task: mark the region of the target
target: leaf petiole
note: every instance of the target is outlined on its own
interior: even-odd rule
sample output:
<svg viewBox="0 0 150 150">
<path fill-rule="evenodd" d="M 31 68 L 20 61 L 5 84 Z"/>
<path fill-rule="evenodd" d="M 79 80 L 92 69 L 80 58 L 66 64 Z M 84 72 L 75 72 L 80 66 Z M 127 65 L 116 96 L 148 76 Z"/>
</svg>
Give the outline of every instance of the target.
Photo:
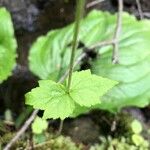
<svg viewBox="0 0 150 150">
<path fill-rule="evenodd" d="M 77 47 L 78 41 L 78 37 L 80 25 L 80 21 L 82 18 L 84 12 L 85 0 L 77 0 L 77 4 L 76 13 L 74 32 L 73 39 L 72 49 L 70 61 L 69 73 L 68 82 L 67 88 L 68 90 L 68 94 L 69 92 L 70 89 L 72 76 L 74 63 L 75 53 Z"/>
</svg>

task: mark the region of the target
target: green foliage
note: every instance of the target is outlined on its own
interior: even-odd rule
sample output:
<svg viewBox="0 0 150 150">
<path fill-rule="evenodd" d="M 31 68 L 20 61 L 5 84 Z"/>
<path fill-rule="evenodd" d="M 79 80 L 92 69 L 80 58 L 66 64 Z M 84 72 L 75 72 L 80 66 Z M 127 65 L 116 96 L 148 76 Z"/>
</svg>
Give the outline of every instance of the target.
<svg viewBox="0 0 150 150">
<path fill-rule="evenodd" d="M 107 110 L 112 111 L 118 111 L 120 108 L 128 106 L 135 106 L 142 107 L 149 104 L 150 100 L 150 95 L 149 91 L 150 87 L 150 75 L 149 77 L 150 69 L 150 61 L 149 57 L 150 51 L 150 47 L 149 43 L 150 39 L 150 21 L 146 20 L 140 21 L 136 21 L 135 17 L 131 16 L 124 12 L 123 17 L 122 32 L 120 37 L 119 46 L 119 64 L 111 64 L 112 50 L 113 50 L 112 46 L 108 46 L 101 48 L 97 48 L 98 52 L 100 56 L 92 62 L 92 73 L 115 80 L 120 83 L 110 91 L 108 93 L 104 98 L 102 102 L 98 107 L 98 108 Z M 103 40 L 111 38 L 113 34 L 116 22 L 116 16 L 105 13 L 95 11 L 88 15 L 89 20 L 95 21 L 95 27 L 90 30 L 89 36 L 87 35 L 91 39 L 84 39 L 86 45 L 90 45 L 93 43 Z M 96 19 L 101 18 L 99 21 Z M 95 29 L 99 27 L 101 29 Z M 93 33 L 93 36 L 90 34 Z M 100 22 L 101 19 L 101 24 Z M 92 23 L 91 26 L 92 27 Z"/>
<path fill-rule="evenodd" d="M 90 70 L 84 70 L 86 71 L 82 71 L 73 73 L 71 86 L 70 95 L 74 100 L 75 102 L 81 106 L 89 107 L 93 105 L 101 103 L 100 102 L 100 98 L 110 89 L 115 85 L 118 83 L 115 81 L 114 81 L 91 74 Z"/>
<path fill-rule="evenodd" d="M 91 147 L 90 150 L 107 150 L 105 149 L 110 150 L 129 150 L 127 149 L 132 150 L 149 150 L 150 147 L 148 146 L 150 146 L 148 142 L 149 141 L 147 141 L 143 139 L 143 143 L 140 145 L 136 145 L 130 141 L 130 138 L 122 137 L 120 139 L 118 138 L 113 138 L 109 136 L 108 138 L 102 137 L 100 137 L 100 139 L 102 143 Z"/>
<path fill-rule="evenodd" d="M 37 134 L 41 134 L 44 130 L 46 130 L 48 126 L 48 122 L 45 120 L 44 120 L 41 118 L 37 116 L 32 124 L 32 129 L 33 133 Z"/>
<path fill-rule="evenodd" d="M 72 81 L 69 93 L 67 87 L 59 83 L 49 80 L 43 80 L 39 81 L 39 87 L 32 89 L 32 91 L 26 94 L 26 104 L 31 105 L 35 108 L 45 110 L 43 118 L 48 119 L 46 118 L 51 118 L 55 119 L 57 118 L 61 118 L 62 120 L 72 115 L 75 109 L 78 109 L 77 105 L 82 106 L 89 107 L 100 103 L 100 98 L 111 88 L 115 85 L 117 84 L 117 82 L 105 78 L 99 77 L 101 76 L 92 75 L 90 71 L 86 69 L 86 71 L 77 72 L 73 73 L 72 77 Z"/>
<path fill-rule="evenodd" d="M 71 114 L 74 108 L 74 103 L 67 93 L 66 90 L 64 86 L 58 83 L 54 82 L 50 80 L 43 80 L 39 81 L 39 87 L 32 89 L 32 91 L 27 94 L 26 95 L 26 104 L 33 105 L 34 108 L 36 108 L 40 109 L 45 110 L 44 114 L 44 118 L 53 118 L 55 119 L 59 117 L 63 119 Z"/>
<path fill-rule="evenodd" d="M 149 145 L 148 141 L 147 141 L 139 134 L 133 134 L 132 137 L 132 142 L 137 146 L 149 147 Z"/>
<path fill-rule="evenodd" d="M 133 120 L 131 124 L 132 131 L 136 134 L 140 134 L 142 131 L 142 127 L 141 123 L 137 120 Z"/>
<path fill-rule="evenodd" d="M 77 146 L 70 138 L 70 137 L 59 136 L 59 137 L 54 138 L 50 138 L 49 140 L 39 144 L 35 145 L 36 149 L 37 150 L 45 150 L 49 149 L 56 150 L 81 150 L 83 149 L 81 144 Z"/>
<path fill-rule="evenodd" d="M 123 17 L 122 32 L 120 37 L 119 46 L 119 64 L 112 64 L 111 60 L 113 47 L 111 46 L 107 46 L 100 48 L 96 48 L 97 52 L 101 55 L 98 58 L 91 62 L 92 66 L 92 73 L 108 78 L 115 80 L 119 82 L 119 84 L 111 90 L 103 98 L 101 103 L 93 108 L 105 109 L 114 112 L 120 110 L 120 108 L 128 106 L 135 106 L 142 107 L 150 103 L 150 96 L 149 92 L 150 86 L 150 75 L 149 77 L 150 69 L 150 58 L 149 60 L 150 48 L 149 44 L 150 38 L 150 21 L 147 20 L 137 21 L 135 17 L 130 15 L 126 13 L 123 13 Z M 51 31 L 45 36 L 40 37 L 33 45 L 30 50 L 29 63 L 31 71 L 42 79 L 52 79 L 57 80 L 65 71 L 69 64 L 73 31 L 73 24 L 64 28 L 52 31 Z M 78 40 L 83 43 L 86 47 L 90 47 L 94 44 L 98 43 L 105 40 L 109 40 L 113 38 L 114 32 L 116 25 L 116 16 L 109 13 L 100 11 L 94 10 L 87 15 L 81 22 L 80 31 Z M 77 50 L 76 57 L 79 56 L 83 49 L 81 48 Z M 84 113 L 85 108 L 80 107 Z"/>
<path fill-rule="evenodd" d="M 136 120 L 133 120 L 131 124 L 131 128 L 133 133 L 131 137 L 132 142 L 137 146 L 147 146 L 148 148 L 149 144 L 148 141 L 146 141 L 140 133 L 141 133 L 143 129 L 141 124 L 140 121 Z"/>
<path fill-rule="evenodd" d="M 36 144 L 41 143 L 46 141 L 46 134 L 40 133 L 42 134 L 34 134 L 33 139 L 35 144 L 36 143 L 38 143 Z"/>
<path fill-rule="evenodd" d="M 61 75 L 65 72 L 69 64 L 71 53 L 71 44 L 73 37 L 73 25 L 72 25 L 65 28 L 52 31 L 51 31 L 45 36 L 39 37 L 35 43 L 32 46 L 30 50 L 29 57 L 29 66 L 31 71 L 41 79 L 50 79 L 55 80 L 59 79 Z M 76 57 L 80 55 L 81 53 L 81 49 L 78 49 L 76 55 Z"/>
<path fill-rule="evenodd" d="M 11 75 L 11 72 L 15 65 L 16 61 L 15 60 L 16 56 L 16 52 L 17 44 L 14 35 L 14 31 L 12 22 L 11 17 L 8 11 L 4 8 L 0 8 L 0 84 L 3 80 L 7 79 L 7 77 Z"/>
</svg>

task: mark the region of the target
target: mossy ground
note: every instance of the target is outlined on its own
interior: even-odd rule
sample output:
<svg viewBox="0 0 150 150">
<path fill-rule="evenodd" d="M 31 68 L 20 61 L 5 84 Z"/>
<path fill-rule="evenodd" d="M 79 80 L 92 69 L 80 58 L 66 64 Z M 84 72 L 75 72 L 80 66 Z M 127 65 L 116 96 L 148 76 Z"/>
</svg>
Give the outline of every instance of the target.
<svg viewBox="0 0 150 150">
<path fill-rule="evenodd" d="M 56 132 L 57 132 L 56 124 L 60 122 L 54 122 L 54 124 L 50 125 L 48 129 L 42 133 L 40 134 L 34 134 L 33 135 L 32 130 L 28 130 L 15 144 L 11 149 L 13 150 L 16 149 L 32 149 L 33 146 L 35 150 L 129 150 L 127 149 L 134 150 L 149 150 L 150 148 L 150 143 L 148 139 L 150 135 L 148 132 L 148 128 L 143 127 L 143 131 L 143 132 L 139 133 L 138 135 L 140 139 L 137 139 L 136 143 L 132 140 L 132 136 L 135 134 L 132 129 L 131 127 L 131 123 L 135 118 L 132 117 L 126 114 L 111 115 L 110 113 L 102 112 L 95 111 L 85 116 L 79 117 L 77 121 L 77 119 L 67 120 L 66 121 L 64 125 L 64 131 L 70 124 L 70 131 L 71 129 L 72 134 L 67 133 L 63 131 L 63 135 L 57 136 Z M 10 127 L 7 125 L 3 123 L 1 123 L 0 130 L 0 141 L 1 149 L 8 142 L 12 139 L 15 134 L 14 130 Z M 96 136 L 92 134 L 90 134 L 96 130 L 97 141 L 96 139 L 94 143 L 93 136 Z M 84 130 L 84 137 L 79 137 L 81 132 Z M 105 117 L 104 121 L 102 121 L 103 119 L 98 120 L 99 114 L 102 118 Z M 93 122 L 90 121 L 87 122 L 87 117 L 89 121 L 89 119 L 91 117 Z M 85 122 L 91 126 L 92 127 L 86 126 L 85 126 Z M 114 119 L 116 123 L 115 127 L 113 127 L 114 125 L 113 126 Z M 74 137 L 74 134 L 78 136 L 78 137 Z M 78 129 L 80 130 L 73 130 L 75 129 L 79 128 Z M 91 142 L 89 138 L 91 136 Z M 94 128 L 97 126 L 97 129 Z M 77 133 L 72 133 L 75 132 L 76 131 Z M 143 126 L 142 123 L 140 124 Z M 86 135 L 87 132 L 88 136 Z M 85 138 L 88 137 L 88 139 Z M 142 143 L 141 141 L 142 138 Z"/>
</svg>

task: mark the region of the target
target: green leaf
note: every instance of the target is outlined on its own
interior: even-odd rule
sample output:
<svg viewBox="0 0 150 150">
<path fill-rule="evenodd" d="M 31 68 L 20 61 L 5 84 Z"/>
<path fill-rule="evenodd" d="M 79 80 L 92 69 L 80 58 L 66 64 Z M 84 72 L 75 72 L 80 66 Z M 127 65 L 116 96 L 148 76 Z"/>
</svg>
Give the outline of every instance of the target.
<svg viewBox="0 0 150 150">
<path fill-rule="evenodd" d="M 132 140 L 135 145 L 137 146 L 144 145 L 145 140 L 144 139 L 141 135 L 137 134 L 133 134 L 132 136 Z"/>
<path fill-rule="evenodd" d="M 88 107 L 95 105 L 100 103 L 100 98 L 111 88 L 117 84 L 117 82 L 105 78 L 99 77 L 101 76 L 92 75 L 90 71 L 86 69 L 86 71 L 77 72 L 73 73 L 72 77 L 72 81 L 70 91 L 68 94 L 67 88 L 63 85 L 50 80 L 43 80 L 39 81 L 39 87 L 36 88 L 31 90 L 31 92 L 27 93 L 26 96 L 26 104 L 31 105 L 35 108 L 38 109 L 44 110 L 44 114 L 43 117 L 44 119 L 51 118 L 55 119 L 58 118 L 62 119 L 62 120 L 73 115 L 73 112 L 79 112 L 77 105 Z"/>
<path fill-rule="evenodd" d="M 11 17 L 8 11 L 4 8 L 0 8 L 0 82 L 7 79 L 11 74 L 13 68 L 14 68 L 16 61 L 16 52 L 17 44 L 14 35 L 14 31 L 12 22 Z"/>
<path fill-rule="evenodd" d="M 58 83 L 54 82 L 50 80 L 43 80 L 39 81 L 39 87 L 32 89 L 32 91 L 26 94 L 26 104 L 31 105 L 35 108 L 38 109 L 45 110 L 43 118 L 47 119 L 48 118 L 52 118 L 54 119 L 59 118 L 63 119 L 69 117 L 69 115 L 73 112 L 74 108 L 74 102 L 70 97 L 66 91 L 66 88 L 62 85 Z"/>
<path fill-rule="evenodd" d="M 47 35 L 39 37 L 35 43 L 32 46 L 29 52 L 29 66 L 31 71 L 41 79 L 51 79 L 56 81 L 57 80 L 63 75 L 67 68 L 68 67 L 71 54 L 71 46 L 73 31 L 73 25 L 60 29 L 59 29 L 48 32 Z M 78 49 L 76 55 L 76 57 L 80 55 L 81 51 L 82 50 Z"/>
<path fill-rule="evenodd" d="M 37 116 L 32 124 L 32 129 L 33 133 L 37 134 L 41 134 L 44 130 L 46 130 L 48 126 L 48 122 L 45 120 L 44 120 L 41 118 Z"/>
<path fill-rule="evenodd" d="M 89 107 L 95 104 L 101 103 L 100 102 L 100 97 L 101 97 L 111 88 L 116 84 L 117 84 L 117 82 L 104 78 L 95 75 L 91 75 L 90 69 L 85 71 L 75 72 L 72 77 L 72 81 L 71 86 L 70 95 L 75 101 L 77 103 L 81 106 L 84 106 Z"/>
<path fill-rule="evenodd" d="M 68 117 L 70 116 L 70 115 L 73 111 L 75 106 L 74 103 L 73 99 L 71 97 L 70 98 L 68 94 L 65 94 L 59 97 L 57 97 L 50 101 L 47 106 L 47 109 L 45 110 L 43 118 L 45 119 L 50 118 L 56 119 L 59 118 L 62 120 L 63 120 Z"/>
<path fill-rule="evenodd" d="M 140 122 L 141 121 L 135 120 L 131 123 L 131 125 L 132 131 L 136 134 L 138 134 L 142 132 L 142 126 Z"/>
<path fill-rule="evenodd" d="M 89 107 L 81 106 L 77 104 L 76 103 L 75 108 L 73 112 L 70 116 L 72 118 L 74 118 L 82 114 L 90 113 L 88 112 L 91 110 L 91 106 L 89 109 Z"/>
<path fill-rule="evenodd" d="M 118 81 L 120 83 L 111 90 L 102 98 L 101 104 L 96 107 L 114 112 L 118 111 L 123 107 L 129 106 L 133 106 L 144 107 L 150 103 L 150 75 L 150 57 L 149 59 L 150 52 L 150 48 L 149 44 L 150 38 L 150 21 L 145 19 L 146 20 L 139 21 L 133 16 L 126 13 L 122 13 L 123 17 L 122 30 L 120 37 L 119 44 L 119 64 L 112 64 L 111 60 L 112 54 L 112 46 L 108 46 L 100 48 L 96 48 L 100 56 L 92 62 L 92 73 L 99 75 L 103 77 Z M 33 45 L 30 50 L 29 63 L 31 71 L 42 79 L 50 79 L 57 80 L 63 74 L 67 67 L 69 63 L 71 49 L 71 45 L 73 32 L 73 24 L 64 28 L 56 30 L 51 31 L 45 36 L 40 37 Z M 81 31 L 79 34 L 79 41 L 84 44 L 87 48 L 93 45 L 102 41 L 112 39 L 115 31 L 117 15 L 113 15 L 107 12 L 103 12 L 96 10 L 92 11 L 82 20 L 80 29 Z M 76 57 L 79 56 L 83 48 L 77 50 Z M 76 102 L 82 103 L 82 101 L 77 98 Z M 90 106 L 90 102 L 86 105 Z"/>
<path fill-rule="evenodd" d="M 150 39 L 150 21 L 146 20 L 140 21 L 136 20 L 136 18 L 124 12 L 123 17 L 122 30 L 119 43 L 119 64 L 112 64 L 111 60 L 112 54 L 112 50 L 113 50 L 112 46 L 108 46 L 100 48 L 96 48 L 100 56 L 92 62 L 92 73 L 114 80 L 118 81 L 120 83 L 111 90 L 104 96 L 102 101 L 98 108 L 108 110 L 112 112 L 120 110 L 123 107 L 129 106 L 133 106 L 144 107 L 150 103 L 150 92 L 149 94 L 150 86 L 150 57 L 149 59 L 150 51 L 150 47 L 149 43 Z M 116 15 L 112 15 L 108 13 L 103 13 L 98 11 L 94 11 L 89 14 L 86 20 L 93 20 L 90 22 L 95 22 L 95 28 L 91 28 L 86 36 L 82 38 L 85 44 L 88 46 L 106 39 L 111 39 L 114 33 L 115 26 L 116 22 Z M 101 30 L 97 31 L 96 28 L 98 26 L 102 26 Z M 95 36 L 91 34 L 97 32 Z M 90 36 L 90 39 L 85 38 Z M 98 20 L 99 16 L 101 19 Z"/>
</svg>

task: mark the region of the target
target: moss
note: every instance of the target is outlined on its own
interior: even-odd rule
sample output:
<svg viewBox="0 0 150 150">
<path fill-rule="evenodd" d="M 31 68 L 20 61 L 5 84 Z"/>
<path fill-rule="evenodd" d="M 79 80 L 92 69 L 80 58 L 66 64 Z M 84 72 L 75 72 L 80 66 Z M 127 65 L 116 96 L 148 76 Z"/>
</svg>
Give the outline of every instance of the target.
<svg viewBox="0 0 150 150">
<path fill-rule="evenodd" d="M 149 146 L 148 141 L 145 140 L 142 145 L 137 146 L 132 142 L 130 138 L 120 137 L 122 138 L 113 138 L 109 136 L 108 138 L 102 137 L 100 138 L 101 142 L 101 144 L 97 144 L 91 147 L 90 150 L 129 150 L 127 149 L 132 150 L 149 150 L 150 148 L 150 144 Z"/>
<path fill-rule="evenodd" d="M 132 121 L 134 118 L 125 113 L 120 113 L 116 115 L 117 114 L 112 114 L 108 112 L 104 111 L 102 111 L 96 110 L 92 112 L 91 116 L 94 121 L 98 126 L 99 124 L 100 129 L 100 133 L 105 136 L 119 137 L 124 136 L 130 136 L 132 133 L 131 125 L 130 125 Z"/>
<path fill-rule="evenodd" d="M 52 150 L 50 149 L 55 150 L 81 150 L 82 148 L 82 146 L 81 145 L 77 146 L 69 137 L 59 136 L 59 137 L 52 139 L 51 139 L 48 141 L 35 145 L 34 148 L 36 150 Z"/>
<path fill-rule="evenodd" d="M 11 133 L 6 133 L 4 136 L 0 137 L 0 146 L 3 147 L 5 145 L 14 137 L 15 133 L 13 133 L 9 132 Z M 11 148 L 13 150 L 19 148 L 17 147 L 21 148 L 24 148 L 26 146 L 26 142 L 22 140 L 20 140 L 16 142 Z"/>
</svg>

